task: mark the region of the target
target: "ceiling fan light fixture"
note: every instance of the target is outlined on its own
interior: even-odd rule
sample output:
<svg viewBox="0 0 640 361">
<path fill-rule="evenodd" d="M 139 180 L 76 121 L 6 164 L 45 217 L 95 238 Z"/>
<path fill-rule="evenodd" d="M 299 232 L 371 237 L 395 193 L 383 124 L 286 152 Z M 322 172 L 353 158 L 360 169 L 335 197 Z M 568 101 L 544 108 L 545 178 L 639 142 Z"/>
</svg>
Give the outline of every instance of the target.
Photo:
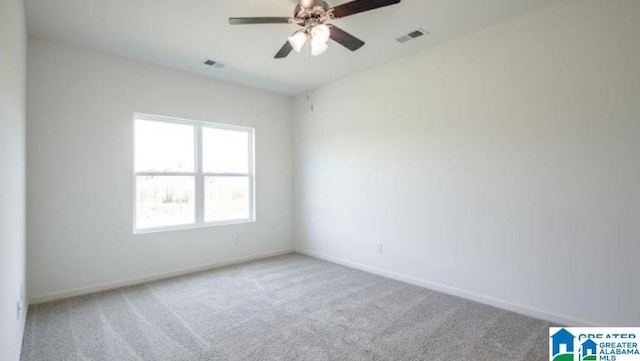
<svg viewBox="0 0 640 361">
<path fill-rule="evenodd" d="M 227 20 L 232 25 L 265 24 L 292 24 L 297 26 L 298 30 L 291 36 L 287 40 L 275 55 L 275 59 L 284 59 L 293 51 L 300 53 L 305 44 L 309 41 L 309 51 L 315 56 L 322 54 L 328 49 L 327 43 L 329 38 L 351 51 L 355 51 L 364 46 L 365 42 L 334 25 L 327 22 L 400 3 L 403 0 L 350 0 L 338 6 L 332 7 L 324 0 L 294 0 L 297 4 L 294 8 L 294 17 L 231 17 Z"/>
<path fill-rule="evenodd" d="M 307 37 L 306 33 L 302 31 L 298 31 L 293 35 L 288 38 L 288 40 L 290 44 L 297 53 L 299 53 L 304 45 L 307 39 Z"/>
<path fill-rule="evenodd" d="M 329 27 L 325 24 L 320 24 L 312 28 L 311 33 L 312 41 L 317 42 L 322 44 L 326 44 L 330 37 L 330 31 Z"/>
</svg>

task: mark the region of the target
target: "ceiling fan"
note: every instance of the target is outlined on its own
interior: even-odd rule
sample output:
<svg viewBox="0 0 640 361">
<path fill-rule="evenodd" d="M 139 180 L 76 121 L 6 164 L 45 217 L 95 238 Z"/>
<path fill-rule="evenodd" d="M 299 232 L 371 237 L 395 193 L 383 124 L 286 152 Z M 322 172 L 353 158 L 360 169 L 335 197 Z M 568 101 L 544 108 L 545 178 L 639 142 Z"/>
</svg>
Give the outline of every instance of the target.
<svg viewBox="0 0 640 361">
<path fill-rule="evenodd" d="M 329 22 L 330 21 L 363 12 L 399 3 L 402 0 L 356 0 L 331 8 L 326 1 L 318 0 L 301 0 L 295 8 L 293 17 L 235 17 L 229 18 L 229 24 L 234 25 L 259 24 L 296 24 L 301 27 L 292 35 L 288 39 L 275 56 L 276 59 L 285 58 L 294 50 L 299 53 L 306 41 L 310 40 L 311 54 L 315 56 L 322 54 L 327 50 L 327 41 L 331 39 L 352 51 L 356 51 L 366 43 Z"/>
</svg>

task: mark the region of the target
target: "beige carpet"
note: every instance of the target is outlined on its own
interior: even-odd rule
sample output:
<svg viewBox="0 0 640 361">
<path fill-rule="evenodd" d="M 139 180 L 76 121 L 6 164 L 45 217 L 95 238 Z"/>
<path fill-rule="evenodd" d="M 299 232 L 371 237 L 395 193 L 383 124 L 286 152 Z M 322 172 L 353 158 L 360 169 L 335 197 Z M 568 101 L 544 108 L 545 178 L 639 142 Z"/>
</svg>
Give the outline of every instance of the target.
<svg viewBox="0 0 640 361">
<path fill-rule="evenodd" d="M 293 254 L 111 291 L 33 306 L 29 309 L 22 361 L 127 360 L 152 360 L 165 361 L 184 360 L 421 360 L 548 360 L 548 323 L 472 302 L 303 256 Z"/>
</svg>

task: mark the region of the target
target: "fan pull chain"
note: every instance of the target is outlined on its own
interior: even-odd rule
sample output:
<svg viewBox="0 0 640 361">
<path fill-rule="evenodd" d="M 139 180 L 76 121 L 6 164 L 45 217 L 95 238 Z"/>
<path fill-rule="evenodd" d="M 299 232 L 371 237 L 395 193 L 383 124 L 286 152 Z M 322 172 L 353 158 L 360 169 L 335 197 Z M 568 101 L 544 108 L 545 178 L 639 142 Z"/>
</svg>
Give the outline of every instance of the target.
<svg viewBox="0 0 640 361">
<path fill-rule="evenodd" d="M 306 50 L 307 64 L 307 81 L 308 85 L 307 96 L 307 103 L 308 101 L 310 107 L 310 111 L 313 112 L 314 110 L 314 105 L 312 101 L 311 100 L 311 91 L 313 79 L 312 69 L 311 62 L 312 59 L 311 54 L 311 47 L 309 42 L 307 42 L 307 47 L 306 45 L 307 51 Z"/>
</svg>

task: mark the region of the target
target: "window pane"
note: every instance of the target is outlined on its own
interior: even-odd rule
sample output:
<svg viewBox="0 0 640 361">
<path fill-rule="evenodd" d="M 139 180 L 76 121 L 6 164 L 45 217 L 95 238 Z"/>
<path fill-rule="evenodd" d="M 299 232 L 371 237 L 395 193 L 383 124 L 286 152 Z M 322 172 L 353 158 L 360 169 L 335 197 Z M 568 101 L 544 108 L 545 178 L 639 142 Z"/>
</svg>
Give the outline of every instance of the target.
<svg viewBox="0 0 640 361">
<path fill-rule="evenodd" d="M 250 219 L 250 184 L 249 177 L 205 177 L 205 222 L 232 220 Z"/>
<path fill-rule="evenodd" d="M 168 171 L 177 172 L 194 172 L 194 125 L 189 125 L 136 119 L 135 124 L 135 169 L 139 172 L 145 172 L 149 171 L 160 172 Z"/>
<path fill-rule="evenodd" d="M 176 225 L 190 224 L 195 222 L 195 185 L 193 176 L 138 176 L 136 179 L 136 225 L 138 229 Z"/>
<path fill-rule="evenodd" d="M 235 131 L 203 127 L 203 171 L 206 173 L 248 173 L 249 169 L 249 133 L 241 131 Z"/>
</svg>

